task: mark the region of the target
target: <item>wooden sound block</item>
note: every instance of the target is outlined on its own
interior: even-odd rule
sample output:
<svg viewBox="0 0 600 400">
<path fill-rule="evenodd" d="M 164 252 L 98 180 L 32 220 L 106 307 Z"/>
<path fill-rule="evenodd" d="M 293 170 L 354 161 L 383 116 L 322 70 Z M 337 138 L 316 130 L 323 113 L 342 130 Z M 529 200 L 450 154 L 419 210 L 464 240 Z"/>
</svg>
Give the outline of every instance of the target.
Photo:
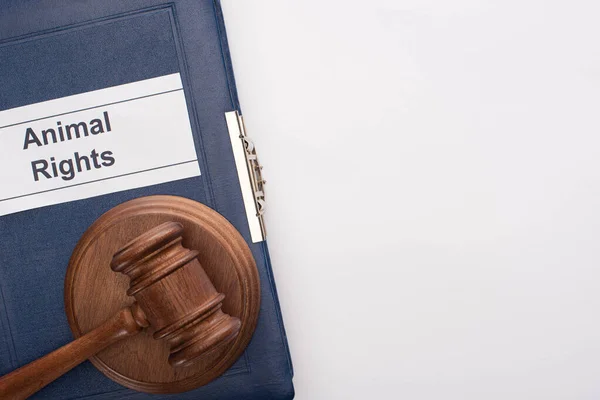
<svg viewBox="0 0 600 400">
<path fill-rule="evenodd" d="M 183 245 L 188 248 L 199 251 L 198 259 L 217 290 L 225 295 L 222 311 L 241 320 L 241 328 L 238 336 L 232 343 L 215 349 L 190 366 L 173 368 L 168 362 L 169 350 L 164 341 L 154 339 L 152 328 L 109 347 L 90 359 L 99 370 L 111 379 L 131 389 L 151 393 L 175 393 L 190 390 L 206 384 L 222 374 L 240 357 L 250 340 L 256 326 L 260 304 L 260 292 L 258 272 L 248 245 L 236 229 L 221 215 L 209 208 L 192 200 L 171 196 L 151 196 L 133 200 L 122 204 L 104 214 L 86 231 L 73 252 L 65 278 L 65 304 L 67 316 L 73 335 L 77 338 L 99 326 L 124 307 L 131 305 L 135 300 L 126 294 L 129 284 L 128 276 L 111 271 L 110 265 L 113 255 L 124 245 L 148 230 L 168 221 L 179 222 L 184 226 Z"/>
</svg>

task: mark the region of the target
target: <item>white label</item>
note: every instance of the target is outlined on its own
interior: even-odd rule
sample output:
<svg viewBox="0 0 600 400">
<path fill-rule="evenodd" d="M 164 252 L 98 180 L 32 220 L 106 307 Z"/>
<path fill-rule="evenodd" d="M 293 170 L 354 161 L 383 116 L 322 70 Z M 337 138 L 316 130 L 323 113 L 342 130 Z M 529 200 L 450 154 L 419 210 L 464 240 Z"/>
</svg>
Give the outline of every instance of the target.
<svg viewBox="0 0 600 400">
<path fill-rule="evenodd" d="M 180 75 L 174 74 L 48 101 L 0 112 L 0 215 L 141 187 L 197 176 L 200 172 Z"/>
</svg>

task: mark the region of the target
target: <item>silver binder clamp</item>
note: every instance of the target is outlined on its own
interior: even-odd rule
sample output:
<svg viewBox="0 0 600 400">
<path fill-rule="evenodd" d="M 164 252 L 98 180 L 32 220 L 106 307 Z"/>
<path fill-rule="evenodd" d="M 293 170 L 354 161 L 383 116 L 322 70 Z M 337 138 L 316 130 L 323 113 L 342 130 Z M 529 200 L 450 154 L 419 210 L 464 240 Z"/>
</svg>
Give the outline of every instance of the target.
<svg viewBox="0 0 600 400">
<path fill-rule="evenodd" d="M 266 183 L 262 176 L 262 169 L 263 169 L 258 160 L 254 144 L 252 140 L 246 136 L 242 135 L 240 137 L 243 141 L 246 153 L 247 166 L 250 176 L 250 181 L 252 185 L 257 211 L 256 216 L 260 217 L 264 214 L 265 208 L 265 191 L 264 187 Z M 242 119 L 242 128 L 245 133 L 245 129 L 243 125 L 243 119 L 240 115 Z"/>
<path fill-rule="evenodd" d="M 255 146 L 252 140 L 247 136 L 243 118 L 238 111 L 234 111 L 225 113 L 226 120 L 228 128 L 236 166 L 252 239 L 254 243 L 264 241 L 266 237 L 266 230 L 264 221 L 265 203 L 265 186 L 266 182 L 262 176 L 262 167 L 259 162 L 257 156 Z"/>
</svg>

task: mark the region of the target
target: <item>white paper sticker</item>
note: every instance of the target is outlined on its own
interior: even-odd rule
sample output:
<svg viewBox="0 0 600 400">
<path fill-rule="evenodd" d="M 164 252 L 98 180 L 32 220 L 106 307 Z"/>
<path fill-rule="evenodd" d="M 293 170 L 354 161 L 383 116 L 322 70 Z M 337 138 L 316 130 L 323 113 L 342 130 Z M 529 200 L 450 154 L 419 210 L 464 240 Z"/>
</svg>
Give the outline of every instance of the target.
<svg viewBox="0 0 600 400">
<path fill-rule="evenodd" d="M 200 171 L 180 75 L 173 74 L 165 76 L 48 101 L 0 112 L 0 215 L 136 188 L 192 177 L 200 175 Z"/>
</svg>

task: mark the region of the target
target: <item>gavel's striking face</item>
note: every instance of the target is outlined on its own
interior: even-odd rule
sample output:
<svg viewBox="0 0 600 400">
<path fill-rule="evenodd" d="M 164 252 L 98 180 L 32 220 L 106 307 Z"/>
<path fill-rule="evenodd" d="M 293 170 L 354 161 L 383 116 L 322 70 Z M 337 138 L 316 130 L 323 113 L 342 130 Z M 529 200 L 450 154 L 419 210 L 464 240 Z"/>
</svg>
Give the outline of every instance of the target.
<svg viewBox="0 0 600 400">
<path fill-rule="evenodd" d="M 217 291 L 197 259 L 198 252 L 182 246 L 183 225 L 175 222 L 167 222 L 143 234 L 126 245 L 114 255 L 111 266 L 114 271 L 128 275 L 130 279 L 130 286 L 127 294 L 135 298 L 139 306 L 133 306 L 134 317 L 142 323 L 146 320 L 155 331 L 154 338 L 167 340 L 170 350 L 169 362 L 173 367 L 189 365 L 197 358 L 210 351 L 233 341 L 239 333 L 241 325 L 240 320 L 225 313 L 220 309 L 225 296 Z"/>
<path fill-rule="evenodd" d="M 87 359 L 107 377 L 128 388 L 149 393 L 177 393 L 194 389 L 218 378 L 239 359 L 251 340 L 260 312 L 260 278 L 252 252 L 246 240 L 227 219 L 207 206 L 192 200 L 175 196 L 148 196 L 130 200 L 111 209 L 98 218 L 84 233 L 74 249 L 65 276 L 64 298 L 66 316 L 75 340 L 52 352 L 0 378 L 0 392 L 7 398 L 26 398 Z M 136 237 L 114 254 L 115 247 Z M 148 328 L 144 334 L 139 334 L 144 328 Z"/>
</svg>

